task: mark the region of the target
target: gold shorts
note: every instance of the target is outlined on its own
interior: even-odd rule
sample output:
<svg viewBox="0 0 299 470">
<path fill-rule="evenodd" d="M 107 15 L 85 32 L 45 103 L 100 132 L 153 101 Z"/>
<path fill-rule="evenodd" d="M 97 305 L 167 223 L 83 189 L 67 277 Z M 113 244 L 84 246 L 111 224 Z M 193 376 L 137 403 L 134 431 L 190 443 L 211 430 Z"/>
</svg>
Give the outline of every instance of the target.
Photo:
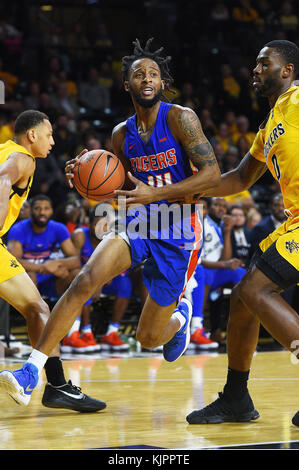
<svg viewBox="0 0 299 470">
<path fill-rule="evenodd" d="M 25 270 L 16 258 L 9 252 L 4 244 L 0 238 L 0 283 L 1 283 L 13 277 L 18 274 L 26 272 Z"/>
<path fill-rule="evenodd" d="M 259 246 L 262 253 L 256 263 L 257 267 L 274 282 L 284 289 L 291 287 L 299 283 L 299 217 L 294 218 L 290 218 L 260 242 Z"/>
</svg>

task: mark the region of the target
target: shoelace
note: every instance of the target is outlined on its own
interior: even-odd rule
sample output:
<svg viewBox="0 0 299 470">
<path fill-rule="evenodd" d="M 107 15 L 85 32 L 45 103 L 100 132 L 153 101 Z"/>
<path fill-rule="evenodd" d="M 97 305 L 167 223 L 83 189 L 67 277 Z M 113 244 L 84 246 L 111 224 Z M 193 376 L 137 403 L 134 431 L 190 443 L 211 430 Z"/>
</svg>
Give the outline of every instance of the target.
<svg viewBox="0 0 299 470">
<path fill-rule="evenodd" d="M 78 386 L 72 384 L 71 380 L 70 379 L 67 383 L 67 385 L 69 385 L 72 389 L 73 390 L 78 392 L 81 393 L 81 388 Z"/>
</svg>

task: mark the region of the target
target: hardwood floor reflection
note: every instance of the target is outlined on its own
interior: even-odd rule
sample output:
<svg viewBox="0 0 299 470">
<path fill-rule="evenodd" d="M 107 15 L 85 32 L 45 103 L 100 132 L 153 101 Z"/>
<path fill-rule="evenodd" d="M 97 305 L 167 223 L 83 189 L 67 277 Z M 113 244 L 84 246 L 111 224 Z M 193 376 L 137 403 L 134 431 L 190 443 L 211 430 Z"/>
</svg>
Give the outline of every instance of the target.
<svg viewBox="0 0 299 470">
<path fill-rule="evenodd" d="M 174 363 L 168 363 L 159 356 L 129 357 L 93 357 L 63 360 L 66 375 L 73 383 L 81 387 L 84 392 L 107 402 L 107 409 L 95 414 L 80 414 L 73 411 L 48 409 L 42 406 L 41 399 L 46 379 L 43 373 L 28 408 L 19 408 L 8 398 L 1 394 L 0 435 L 0 446 L 1 450 L 20 449 L 100 449 L 144 446 L 169 449 L 189 449 L 216 448 L 277 442 L 282 447 L 288 448 L 291 442 L 299 441 L 299 429 L 291 425 L 291 418 L 298 408 L 299 364 L 294 362 L 287 351 L 256 353 L 253 363 L 250 382 L 250 391 L 254 402 L 261 416 L 257 421 L 249 423 L 229 423 L 214 425 L 188 425 L 185 418 L 188 413 L 205 405 L 214 400 L 222 389 L 226 377 L 227 359 L 225 354 L 185 355 Z M 20 363 L 0 362 L 0 369 L 9 368 L 18 369 Z"/>
</svg>

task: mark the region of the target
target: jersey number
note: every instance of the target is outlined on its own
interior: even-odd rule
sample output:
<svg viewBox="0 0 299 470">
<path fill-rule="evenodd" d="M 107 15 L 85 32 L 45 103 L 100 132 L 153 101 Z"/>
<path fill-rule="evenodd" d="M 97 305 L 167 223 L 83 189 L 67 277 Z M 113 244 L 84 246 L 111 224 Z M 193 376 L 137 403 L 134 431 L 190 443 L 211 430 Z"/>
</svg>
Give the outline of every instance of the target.
<svg viewBox="0 0 299 470">
<path fill-rule="evenodd" d="M 278 162 L 277 157 L 274 153 L 272 157 L 273 158 L 271 158 L 273 166 L 277 179 L 280 180 L 281 174 L 281 173 Z"/>
<path fill-rule="evenodd" d="M 148 185 L 156 187 L 160 187 L 165 185 L 172 184 L 171 172 L 167 172 L 167 173 L 155 175 L 148 175 Z"/>
</svg>

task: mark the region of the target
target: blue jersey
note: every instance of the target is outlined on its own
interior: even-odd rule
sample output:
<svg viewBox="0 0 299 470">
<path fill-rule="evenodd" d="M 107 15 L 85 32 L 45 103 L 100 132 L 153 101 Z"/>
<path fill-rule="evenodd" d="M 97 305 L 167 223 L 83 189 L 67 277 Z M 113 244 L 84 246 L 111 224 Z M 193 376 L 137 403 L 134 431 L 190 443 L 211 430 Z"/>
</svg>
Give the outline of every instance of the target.
<svg viewBox="0 0 299 470">
<path fill-rule="evenodd" d="M 40 233 L 33 232 L 31 217 L 30 219 L 26 219 L 15 224 L 8 232 L 7 241 L 12 240 L 16 240 L 22 244 L 23 252 L 23 258 L 31 262 L 38 263 L 42 263 L 50 258 L 57 247 L 66 240 L 70 238 L 69 232 L 64 224 L 51 220 L 48 223 L 44 231 Z"/>
<path fill-rule="evenodd" d="M 63 257 L 63 253 L 59 251 L 60 244 L 70 238 L 69 232 L 64 224 L 51 220 L 48 223 L 44 231 L 40 233 L 37 233 L 33 231 L 31 218 L 19 222 L 12 226 L 7 235 L 7 241 L 12 240 L 16 240 L 22 244 L 23 252 L 23 259 L 35 263 L 42 263 L 50 259 Z M 36 276 L 37 284 L 40 294 L 48 297 L 53 300 L 57 300 L 59 298 L 59 294 L 57 293 L 55 284 L 56 280 L 55 276 L 51 274 L 41 274 L 37 273 Z"/>
<path fill-rule="evenodd" d="M 136 114 L 127 120 L 126 125 L 125 156 L 130 160 L 133 173 L 136 178 L 151 186 L 162 186 L 177 183 L 192 175 L 193 173 L 189 158 L 181 145 L 176 140 L 173 136 L 168 124 L 167 115 L 172 105 L 161 101 L 154 129 L 148 142 L 143 141 L 138 132 L 137 125 L 137 118 Z"/>
<path fill-rule="evenodd" d="M 193 273 L 196 266 L 201 248 L 202 236 L 202 225 L 200 216 L 194 204 L 182 206 L 163 200 L 142 206 L 129 208 L 123 221 L 120 216 L 120 224 L 117 232 L 129 243 L 132 260 L 131 269 L 145 261 L 143 269 L 143 280 L 151 298 L 159 304 L 164 306 L 169 305 L 180 299 L 183 294 L 188 281 Z M 153 132 L 148 142 L 144 142 L 138 132 L 136 114 L 127 120 L 124 152 L 131 164 L 133 174 L 138 179 L 148 185 L 159 187 L 177 183 L 191 176 L 193 172 L 190 161 L 183 147 L 176 141 L 170 129 L 167 116 L 172 105 L 161 102 Z"/>
<path fill-rule="evenodd" d="M 94 250 L 91 240 L 90 235 L 90 231 L 89 227 L 81 227 L 82 230 L 84 234 L 84 243 L 81 249 L 80 256 L 82 266 L 83 265 L 87 262 Z"/>
</svg>

